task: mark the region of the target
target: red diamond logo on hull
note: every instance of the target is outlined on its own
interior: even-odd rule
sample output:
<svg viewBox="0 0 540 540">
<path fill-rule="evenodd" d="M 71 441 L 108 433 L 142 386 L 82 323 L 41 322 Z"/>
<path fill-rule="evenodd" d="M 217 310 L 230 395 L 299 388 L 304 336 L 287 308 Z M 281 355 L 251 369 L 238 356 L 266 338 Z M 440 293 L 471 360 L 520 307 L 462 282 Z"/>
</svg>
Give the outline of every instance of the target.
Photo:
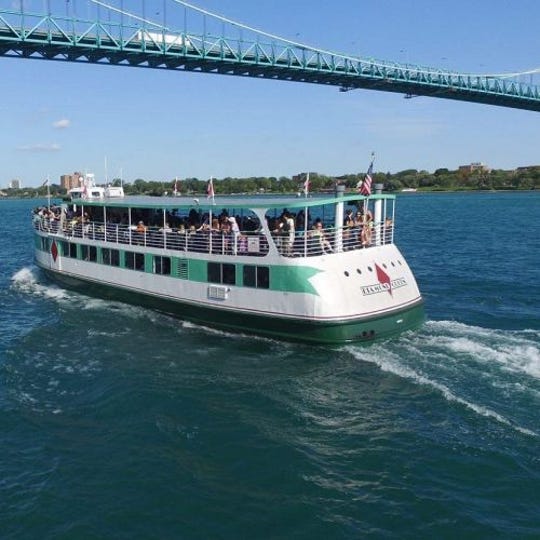
<svg viewBox="0 0 540 540">
<path fill-rule="evenodd" d="M 58 249 L 55 240 L 53 240 L 51 247 L 51 252 L 53 259 L 53 260 L 55 263 L 58 255 Z"/>
<path fill-rule="evenodd" d="M 376 263 L 375 264 L 376 273 L 379 283 L 383 285 L 392 297 L 392 291 L 391 280 L 387 273 Z"/>
</svg>

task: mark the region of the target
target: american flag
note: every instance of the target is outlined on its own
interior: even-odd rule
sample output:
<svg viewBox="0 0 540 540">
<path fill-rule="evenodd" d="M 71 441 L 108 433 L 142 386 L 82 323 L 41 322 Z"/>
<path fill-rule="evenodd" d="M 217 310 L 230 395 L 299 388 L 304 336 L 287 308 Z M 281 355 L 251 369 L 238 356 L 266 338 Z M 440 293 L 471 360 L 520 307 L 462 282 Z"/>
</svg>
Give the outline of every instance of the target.
<svg viewBox="0 0 540 540">
<path fill-rule="evenodd" d="M 372 176 L 373 172 L 373 159 L 370 164 L 366 174 L 362 182 L 359 182 L 357 186 L 358 190 L 362 195 L 367 196 L 371 195 Z"/>
</svg>

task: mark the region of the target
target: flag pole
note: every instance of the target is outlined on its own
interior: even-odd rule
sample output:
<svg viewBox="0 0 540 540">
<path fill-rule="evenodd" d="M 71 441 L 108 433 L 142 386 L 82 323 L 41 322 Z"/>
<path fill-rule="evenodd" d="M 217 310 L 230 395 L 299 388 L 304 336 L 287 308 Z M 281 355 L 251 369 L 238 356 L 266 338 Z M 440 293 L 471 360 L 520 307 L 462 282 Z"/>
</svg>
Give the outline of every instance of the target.
<svg viewBox="0 0 540 540">
<path fill-rule="evenodd" d="M 50 213 L 50 197 L 51 199 L 50 190 L 50 179 L 48 174 L 47 177 L 47 191 L 48 205 L 48 209 Z"/>
<path fill-rule="evenodd" d="M 365 196 L 364 200 L 363 209 L 364 215 L 366 215 L 368 210 L 369 210 L 369 202 L 368 198 L 371 193 L 371 185 L 372 181 L 373 167 L 375 157 L 375 153 L 373 150 L 371 153 L 371 161 L 367 172 L 364 180 L 364 184 L 366 182 L 366 178 L 369 178 L 369 193 L 363 195 Z"/>
</svg>

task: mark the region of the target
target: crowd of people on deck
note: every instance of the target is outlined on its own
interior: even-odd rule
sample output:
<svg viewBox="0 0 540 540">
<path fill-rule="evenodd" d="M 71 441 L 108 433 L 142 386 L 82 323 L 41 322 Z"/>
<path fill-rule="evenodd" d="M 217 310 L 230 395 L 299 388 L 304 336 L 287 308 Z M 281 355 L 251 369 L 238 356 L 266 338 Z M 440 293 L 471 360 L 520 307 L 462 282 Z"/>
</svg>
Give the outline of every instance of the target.
<svg viewBox="0 0 540 540">
<path fill-rule="evenodd" d="M 248 238 L 259 238 L 256 249 L 262 254 L 268 252 L 268 244 L 257 216 L 253 212 L 246 215 L 231 215 L 227 209 L 222 209 L 220 213 L 211 214 L 192 207 L 186 215 L 181 215 L 176 211 L 169 212 L 131 209 L 131 220 L 126 209 L 107 208 L 107 224 L 103 223 L 103 208 L 74 206 L 53 206 L 34 209 L 34 219 L 40 220 L 40 226 L 54 232 L 61 230 L 67 236 L 102 238 L 113 231 L 122 231 L 122 236 L 117 236 L 119 242 L 172 248 L 216 253 L 243 254 L 248 252 Z M 285 209 L 276 217 L 267 216 L 268 229 L 280 253 L 285 256 L 314 255 L 332 253 L 339 249 L 336 245 L 336 226 L 325 227 L 321 217 L 311 218 L 309 211 L 300 210 L 297 214 Z M 355 212 L 350 208 L 346 210 L 341 230 L 341 249 L 346 250 L 370 247 L 374 242 L 374 235 L 378 226 L 378 241 L 383 244 L 393 242 L 393 222 L 387 217 L 382 224 L 375 224 L 372 212 L 367 208 L 358 207 Z"/>
<path fill-rule="evenodd" d="M 308 213 L 307 219 L 310 226 L 305 227 L 306 217 L 302 209 L 296 216 L 285 209 L 279 218 L 269 221 L 269 228 L 281 253 L 285 255 L 293 255 L 303 252 L 306 246 L 309 254 L 333 253 L 335 249 L 335 227 L 326 227 L 319 216 L 312 221 Z M 346 210 L 341 231 L 342 248 L 346 251 L 353 249 L 370 247 L 374 242 L 375 227 L 379 227 L 380 237 L 380 242 L 384 244 L 392 242 L 393 234 L 393 223 L 391 218 L 386 218 L 382 224 L 375 224 L 372 212 L 368 209 L 358 208 L 355 214 L 351 208 Z"/>
</svg>

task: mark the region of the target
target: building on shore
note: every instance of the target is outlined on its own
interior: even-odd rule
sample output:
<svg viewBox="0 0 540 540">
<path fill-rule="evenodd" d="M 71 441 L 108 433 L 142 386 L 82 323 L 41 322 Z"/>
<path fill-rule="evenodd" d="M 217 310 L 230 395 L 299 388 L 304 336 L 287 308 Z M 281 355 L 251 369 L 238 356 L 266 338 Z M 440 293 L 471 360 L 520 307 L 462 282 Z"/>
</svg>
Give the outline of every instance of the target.
<svg viewBox="0 0 540 540">
<path fill-rule="evenodd" d="M 468 173 L 476 171 L 488 173 L 491 172 L 491 168 L 490 168 L 481 162 L 474 162 L 467 165 L 461 165 L 458 170 L 461 172 L 466 172 Z"/>
<path fill-rule="evenodd" d="M 20 180 L 18 179 L 12 179 L 9 183 L 8 188 L 11 189 L 21 189 L 22 185 Z"/>
<path fill-rule="evenodd" d="M 61 175 L 60 179 L 61 187 L 64 189 L 69 190 L 75 188 L 80 187 L 80 179 L 83 175 L 79 172 L 75 172 L 72 174 Z"/>
</svg>

